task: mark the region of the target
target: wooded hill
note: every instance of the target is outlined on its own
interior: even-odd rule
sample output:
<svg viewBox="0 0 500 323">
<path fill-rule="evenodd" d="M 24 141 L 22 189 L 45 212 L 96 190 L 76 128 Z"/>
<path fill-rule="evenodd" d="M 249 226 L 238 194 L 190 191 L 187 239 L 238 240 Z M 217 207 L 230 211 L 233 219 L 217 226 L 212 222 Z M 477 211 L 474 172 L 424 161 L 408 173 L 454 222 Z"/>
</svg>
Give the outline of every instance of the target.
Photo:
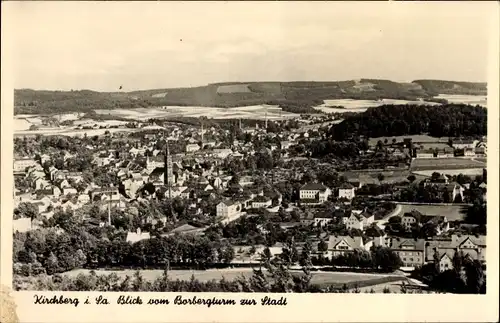
<svg viewBox="0 0 500 323">
<path fill-rule="evenodd" d="M 87 90 L 71 91 L 53 91 L 22 89 L 14 91 L 15 114 L 27 113 L 32 114 L 46 114 L 62 112 L 84 112 L 93 109 L 104 109 L 127 108 L 169 105 L 188 106 L 231 107 L 262 104 L 278 104 L 286 110 L 299 113 L 312 112 L 311 107 L 320 104 L 326 99 L 382 99 L 380 98 L 414 100 L 418 98 L 428 99 L 440 93 L 467 94 L 477 94 L 486 95 L 486 84 L 447 81 L 421 80 L 408 83 L 399 83 L 387 80 L 362 79 L 354 81 L 316 82 L 265 82 L 215 83 L 200 87 L 160 89 L 126 92 L 99 92 Z"/>
<path fill-rule="evenodd" d="M 329 133 L 336 140 L 343 140 L 350 136 L 357 136 L 361 135 L 372 138 L 377 137 L 428 134 L 435 137 L 482 136 L 487 134 L 487 109 L 480 106 L 474 106 L 462 104 L 446 104 L 438 106 L 406 105 L 386 105 L 370 108 L 364 112 L 347 118 L 342 122 L 330 128 Z"/>
</svg>

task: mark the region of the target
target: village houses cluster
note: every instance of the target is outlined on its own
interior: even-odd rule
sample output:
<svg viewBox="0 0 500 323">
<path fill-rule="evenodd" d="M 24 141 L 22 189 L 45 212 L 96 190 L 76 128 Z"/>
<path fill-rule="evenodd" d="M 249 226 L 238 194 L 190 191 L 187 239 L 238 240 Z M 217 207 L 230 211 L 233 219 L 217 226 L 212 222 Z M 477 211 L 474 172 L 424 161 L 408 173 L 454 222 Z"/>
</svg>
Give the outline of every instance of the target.
<svg viewBox="0 0 500 323">
<path fill-rule="evenodd" d="M 300 139 L 311 140 L 315 131 L 285 131 L 278 133 L 269 133 L 258 127 L 241 129 L 253 138 L 269 139 L 269 144 L 257 152 L 252 142 L 233 141 L 225 146 L 218 138 L 217 129 L 212 127 L 199 133 L 195 126 L 183 130 L 176 126 L 166 133 L 152 126 L 143 128 L 153 132 L 145 135 L 145 145 L 127 144 L 121 151 L 101 150 L 96 146 L 85 147 L 93 154 L 92 164 L 96 167 L 108 167 L 120 181 L 120 185 L 100 186 L 93 182 L 86 182 L 81 173 L 58 169 L 54 166 L 42 167 L 52 157 L 46 154 L 36 154 L 32 156 L 18 156 L 14 162 L 14 173 L 26 181 L 28 188 L 15 190 L 15 207 L 25 202 L 34 205 L 42 218 L 50 219 L 58 209 L 76 210 L 95 202 L 103 211 L 115 208 L 123 210 L 133 208 L 135 202 L 158 198 L 179 198 L 189 201 L 189 207 L 194 215 L 204 212 L 198 205 L 205 200 L 218 200 L 213 217 L 216 223 L 227 224 L 262 208 L 268 213 L 278 213 L 282 207 L 283 195 L 274 187 L 256 185 L 253 176 L 243 175 L 235 182 L 230 174 L 220 167 L 226 160 L 243 159 L 260 151 L 271 154 L 279 150 L 280 158 L 288 158 L 289 151 Z M 445 216 L 422 214 L 417 211 L 404 213 L 400 218 L 404 229 L 410 230 L 415 226 L 423 226 L 428 223 L 435 223 L 438 233 L 429 239 L 395 237 L 388 235 L 384 229 L 388 218 L 376 219 L 375 214 L 366 210 L 349 208 L 351 202 L 364 184 L 362 180 L 348 180 L 337 187 L 328 187 L 319 181 L 310 181 L 301 186 L 298 193 L 299 201 L 288 205 L 288 210 L 298 206 L 312 210 L 334 199 L 339 202 L 335 212 L 305 212 L 300 221 L 301 226 L 326 226 L 332 223 L 340 223 L 348 230 L 358 230 L 364 234 L 359 236 L 329 234 L 324 237 L 326 249 L 314 251 L 327 259 L 358 250 L 369 250 L 373 246 L 387 246 L 399 255 L 405 267 L 417 267 L 433 260 L 437 252 L 442 270 L 450 268 L 454 253 L 461 251 L 471 258 L 485 261 L 485 236 L 461 235 L 454 234 L 446 238 L 440 236 L 450 230 L 450 224 Z M 435 158 L 462 155 L 469 156 L 486 156 L 486 140 L 479 141 L 453 140 L 452 147 L 437 151 L 417 149 L 414 158 Z M 466 186 L 453 182 L 444 174 L 439 177 L 425 180 L 423 184 L 449 188 L 453 201 L 458 195 L 463 199 Z M 171 153 L 169 149 L 155 149 L 158 140 L 166 139 L 173 142 L 186 137 L 182 153 Z M 37 227 L 37 221 L 29 218 L 14 219 L 14 230 L 27 231 Z M 149 232 L 129 232 L 127 240 L 132 242 L 150 238 Z M 202 232 L 202 229 L 184 224 L 171 232 Z M 391 150 L 394 156 L 412 154 L 407 148 L 396 148 Z M 64 161 L 79 157 L 65 152 Z M 138 158 L 146 159 L 144 164 L 134 162 Z M 113 138 L 117 134 L 107 134 Z M 103 220 L 99 225 L 107 224 Z"/>
</svg>

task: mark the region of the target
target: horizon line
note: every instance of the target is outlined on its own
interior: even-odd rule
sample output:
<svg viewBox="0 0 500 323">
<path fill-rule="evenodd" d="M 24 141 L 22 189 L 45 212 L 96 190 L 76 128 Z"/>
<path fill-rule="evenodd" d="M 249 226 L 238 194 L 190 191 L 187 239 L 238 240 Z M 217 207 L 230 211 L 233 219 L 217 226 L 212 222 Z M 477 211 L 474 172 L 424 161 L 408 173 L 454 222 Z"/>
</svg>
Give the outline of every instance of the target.
<svg viewBox="0 0 500 323">
<path fill-rule="evenodd" d="M 150 91 L 172 89 L 182 89 L 202 87 L 207 86 L 221 84 L 234 84 L 257 83 L 285 83 L 308 82 L 316 83 L 341 82 L 355 81 L 364 79 L 367 80 L 380 80 L 391 81 L 397 83 L 411 83 L 422 80 L 431 81 L 458 82 L 488 84 L 488 81 L 472 81 L 431 78 L 425 78 L 415 79 L 411 81 L 399 80 L 395 80 L 384 78 L 352 78 L 352 79 L 320 81 L 310 80 L 279 81 L 262 81 L 264 80 L 256 81 L 218 81 L 202 84 L 204 85 L 181 86 L 173 87 L 145 88 L 126 90 L 118 90 L 114 91 L 98 90 L 87 88 L 82 88 L 66 90 L 60 89 L 32 88 L 26 87 L 14 88 L 14 91 L 19 90 L 43 91 L 58 92 L 66 92 L 89 91 L 103 93 L 123 93 L 145 91 Z M 124 86 L 122 85 L 118 85 L 117 87 Z"/>
</svg>

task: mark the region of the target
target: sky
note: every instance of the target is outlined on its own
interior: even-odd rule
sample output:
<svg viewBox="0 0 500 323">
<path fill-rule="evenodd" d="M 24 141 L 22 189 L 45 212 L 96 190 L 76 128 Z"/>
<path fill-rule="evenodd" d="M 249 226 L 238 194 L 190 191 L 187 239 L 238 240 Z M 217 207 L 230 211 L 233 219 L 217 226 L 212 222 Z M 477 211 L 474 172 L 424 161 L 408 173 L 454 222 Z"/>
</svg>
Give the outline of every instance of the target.
<svg viewBox="0 0 500 323">
<path fill-rule="evenodd" d="M 87 89 L 102 91 L 116 91 L 122 85 L 124 90 L 198 86 L 216 82 L 237 81 L 328 81 L 373 78 L 407 81 L 418 79 L 439 79 L 463 81 L 485 81 L 487 77 L 489 26 L 493 3 L 386 2 L 382 3 L 323 2 L 148 2 L 15 2 L 1 4 L 10 21 L 7 25 L 13 33 L 7 46 L 13 61 L 11 68 L 15 88 L 25 88 L 54 90 Z"/>
</svg>

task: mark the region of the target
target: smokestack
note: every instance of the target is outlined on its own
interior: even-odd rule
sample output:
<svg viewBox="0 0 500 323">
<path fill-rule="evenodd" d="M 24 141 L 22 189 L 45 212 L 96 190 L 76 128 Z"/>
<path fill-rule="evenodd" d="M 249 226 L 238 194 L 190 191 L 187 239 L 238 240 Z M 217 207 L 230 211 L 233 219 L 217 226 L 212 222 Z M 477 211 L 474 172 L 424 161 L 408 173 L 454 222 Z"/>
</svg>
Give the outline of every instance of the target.
<svg viewBox="0 0 500 323">
<path fill-rule="evenodd" d="M 267 130 L 268 125 L 267 114 L 267 107 L 266 105 L 265 116 L 265 129 Z"/>
<path fill-rule="evenodd" d="M 242 128 L 241 117 L 239 120 L 239 128 L 241 131 Z"/>
<path fill-rule="evenodd" d="M 203 118 L 201 121 L 201 139 L 202 147 L 203 149 L 204 137 L 204 133 L 203 129 L 204 131 L 203 122 Z"/>
</svg>

